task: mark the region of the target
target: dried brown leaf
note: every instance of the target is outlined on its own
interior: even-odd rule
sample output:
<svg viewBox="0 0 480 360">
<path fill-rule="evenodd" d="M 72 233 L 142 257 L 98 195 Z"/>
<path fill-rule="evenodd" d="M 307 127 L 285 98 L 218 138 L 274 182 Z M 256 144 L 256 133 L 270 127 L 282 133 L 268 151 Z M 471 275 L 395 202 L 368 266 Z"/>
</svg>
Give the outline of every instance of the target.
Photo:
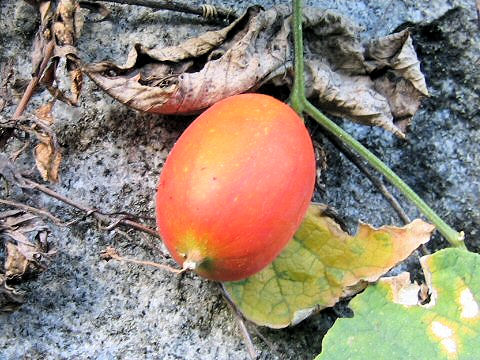
<svg viewBox="0 0 480 360">
<path fill-rule="evenodd" d="M 19 210 L 0 212 L 0 238 L 3 240 L 6 252 L 6 257 L 4 265 L 6 279 L 18 281 L 30 277 L 34 276 L 46 269 L 48 258 L 53 252 L 49 250 L 49 246 L 47 239 L 49 233 L 48 228 L 38 216 Z"/>
<path fill-rule="evenodd" d="M 354 121 L 362 124 L 380 126 L 402 137 L 403 135 L 400 130 L 394 125 L 390 107 L 388 101 L 374 89 L 374 82 L 367 76 L 354 76 L 332 71 L 330 67 L 325 65 L 320 61 L 313 60 L 307 61 L 305 67 L 307 72 L 306 81 L 307 86 L 310 86 L 312 92 L 317 98 L 321 108 L 333 115 L 342 117 L 346 117 Z"/>
<path fill-rule="evenodd" d="M 48 44 L 52 38 L 52 33 L 50 29 L 50 25 L 54 15 L 54 10 L 51 1 L 37 1 L 38 10 L 39 10 L 41 18 L 41 23 L 34 40 L 33 46 L 32 59 L 32 75 L 40 77 L 42 69 L 41 68 L 41 64 L 45 62 L 46 58 L 49 58 L 48 52 Z"/>
<path fill-rule="evenodd" d="M 261 60 L 257 59 L 249 48 L 251 40 L 246 40 L 261 34 L 261 30 L 277 20 L 276 13 L 269 12 L 270 18 L 256 19 L 260 11 L 260 7 L 252 7 L 244 15 L 228 26 L 220 30 L 208 32 L 196 38 L 187 40 L 178 46 L 149 50 L 138 44 L 131 51 L 124 66 L 118 66 L 110 62 L 104 62 L 86 67 L 86 73 L 102 88 L 119 101 L 139 110 L 165 114 L 198 112 L 224 97 L 245 91 L 245 88 L 252 88 L 270 69 L 274 53 Z M 137 70 L 139 57 L 150 59 L 150 62 L 140 68 L 137 75 L 131 76 Z M 245 22 L 252 23 L 248 31 L 244 27 Z M 277 63 L 283 63 L 280 56 Z M 191 70 L 200 67 L 199 71 Z"/>
<path fill-rule="evenodd" d="M 397 77 L 392 73 L 390 73 L 385 76 L 379 78 L 374 81 L 375 89 L 386 98 L 392 112 L 398 121 L 394 125 L 404 133 L 413 116 L 419 108 L 422 98 L 410 82 L 403 78 Z"/>
<path fill-rule="evenodd" d="M 78 62 L 77 50 L 75 46 L 77 40 L 80 35 L 83 25 L 83 14 L 77 0 L 60 0 L 54 9 L 51 1 L 42 1 L 36 2 L 41 16 L 41 25 L 34 41 L 34 49 L 32 55 L 33 76 L 39 78 L 43 84 L 45 84 L 54 97 L 71 105 L 77 105 L 79 94 L 81 90 L 82 80 L 78 70 Z M 56 71 L 61 58 L 66 58 L 66 67 L 72 81 L 71 89 L 73 97 L 67 96 L 64 91 L 57 88 L 54 84 Z M 52 41 L 54 42 L 52 51 Z"/>
<path fill-rule="evenodd" d="M 0 212 L 0 238 L 4 245 L 6 255 L 4 265 L 4 273 L 0 275 L 0 311 L 5 312 L 15 311 L 24 301 L 23 295 L 17 291 L 11 284 L 25 281 L 33 277 L 46 270 L 50 257 L 54 252 L 49 249 L 48 239 L 49 233 L 48 229 L 39 217 L 21 210 L 12 210 Z"/>
<path fill-rule="evenodd" d="M 38 119 L 42 121 L 47 125 L 51 125 L 54 123 L 54 119 L 51 112 L 52 112 L 54 101 L 51 101 L 41 106 L 35 111 L 35 115 Z"/>
<path fill-rule="evenodd" d="M 53 16 L 52 2 L 50 1 L 35 1 L 38 5 L 41 18 L 41 25 L 46 26 L 49 22 Z"/>
<path fill-rule="evenodd" d="M 425 96 L 429 95 L 425 80 L 420 68 L 420 63 L 418 59 L 408 30 L 398 32 L 379 39 L 372 40 L 366 47 L 367 57 L 375 60 L 375 70 L 384 67 L 390 68 L 396 76 L 405 80 L 411 83 L 415 89 Z"/>
<path fill-rule="evenodd" d="M 100 87 L 117 100 L 133 108 L 143 111 L 165 114 L 181 113 L 185 114 L 198 112 L 227 96 L 254 90 L 269 81 L 277 85 L 292 84 L 292 70 L 293 50 L 291 42 L 291 12 L 288 6 L 279 6 L 266 10 L 253 6 L 234 23 L 217 31 L 211 31 L 172 47 L 148 49 L 136 43 L 124 66 L 118 66 L 111 62 L 104 62 L 87 66 L 83 69 Z M 341 15 L 316 8 L 305 8 L 304 13 L 307 90 L 309 97 L 317 99 L 323 109 L 332 114 L 345 117 L 363 124 L 381 126 L 403 137 L 403 134 L 395 125 L 394 121 L 411 117 L 416 110 L 421 97 L 427 93 L 408 31 L 370 42 L 365 48 L 358 40 L 358 28 Z M 395 75 L 395 81 L 391 81 L 391 74 Z M 386 89 L 384 84 L 391 84 Z"/>
<path fill-rule="evenodd" d="M 10 280 L 14 280 L 20 278 L 28 272 L 29 261 L 19 250 L 12 242 L 8 242 L 6 245 L 7 258 L 6 258 L 4 266 L 5 268 L 5 274 L 6 278 Z"/>
<path fill-rule="evenodd" d="M 57 45 L 61 46 L 66 45 L 75 45 L 77 35 L 79 35 L 83 26 L 83 17 L 80 11 L 76 11 L 80 8 L 77 1 L 73 0 L 61 0 L 58 5 L 56 12 L 56 17 L 57 21 L 53 24 L 53 30 L 56 37 Z"/>
<path fill-rule="evenodd" d="M 12 211 L 11 211 L 0 213 L 0 219 L 4 219 L 3 222 L 2 226 L 8 228 L 13 228 L 18 226 L 23 223 L 27 223 L 36 218 L 36 216 L 32 214 L 26 213 L 20 210 L 14 210 Z M 23 241 L 23 238 L 21 238 L 20 241 Z"/>
<path fill-rule="evenodd" d="M 78 102 L 78 101 L 81 91 L 83 83 L 83 74 L 80 68 L 76 68 L 70 72 L 70 76 L 71 86 L 70 90 L 72 94 L 72 101 L 76 106 Z"/>
<path fill-rule="evenodd" d="M 4 275 L 0 274 L 0 312 L 10 313 L 16 311 L 25 301 L 24 295 L 20 292 L 14 288 L 8 285 L 4 276 Z"/>
<path fill-rule="evenodd" d="M 58 182 L 58 174 L 62 156 L 59 149 L 54 146 L 51 136 L 45 135 L 43 136 L 39 135 L 36 137 L 38 137 L 41 142 L 36 146 L 35 151 L 35 159 L 36 165 L 43 179 L 46 181 Z"/>
</svg>

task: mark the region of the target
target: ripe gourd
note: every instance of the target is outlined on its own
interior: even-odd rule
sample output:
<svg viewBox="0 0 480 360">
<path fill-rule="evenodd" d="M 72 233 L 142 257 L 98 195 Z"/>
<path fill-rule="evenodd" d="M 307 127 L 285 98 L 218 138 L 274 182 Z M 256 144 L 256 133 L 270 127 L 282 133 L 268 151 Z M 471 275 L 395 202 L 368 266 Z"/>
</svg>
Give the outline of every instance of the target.
<svg viewBox="0 0 480 360">
<path fill-rule="evenodd" d="M 313 191 L 315 178 L 315 160 L 312 142 L 301 118 L 287 105 L 270 96 L 259 94 L 243 94 L 224 99 L 203 112 L 185 131 L 177 141 L 167 159 L 160 176 L 156 200 L 157 223 L 160 234 L 173 258 L 185 268 L 193 269 L 202 276 L 213 280 L 224 281 L 240 280 L 256 273 L 272 262 L 292 237 L 299 226 L 310 202 Z"/>
</svg>

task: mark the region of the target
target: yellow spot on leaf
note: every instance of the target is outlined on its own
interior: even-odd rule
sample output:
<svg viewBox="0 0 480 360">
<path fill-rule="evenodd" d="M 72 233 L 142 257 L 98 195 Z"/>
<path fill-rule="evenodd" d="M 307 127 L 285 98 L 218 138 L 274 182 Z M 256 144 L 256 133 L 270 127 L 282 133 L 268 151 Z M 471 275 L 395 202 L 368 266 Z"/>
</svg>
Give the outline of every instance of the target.
<svg viewBox="0 0 480 360">
<path fill-rule="evenodd" d="M 441 344 L 446 351 L 450 354 L 455 354 L 457 351 L 457 346 L 455 341 L 451 338 L 448 338 L 441 340 Z"/>
<path fill-rule="evenodd" d="M 453 334 L 453 330 L 447 326 L 438 321 L 433 321 L 431 325 L 432 333 L 433 331 L 434 335 L 441 339 L 451 337 Z"/>
<path fill-rule="evenodd" d="M 455 333 L 451 328 L 439 321 L 433 321 L 431 324 L 431 330 L 433 334 L 439 341 L 443 349 L 450 357 L 457 353 L 457 344 L 454 338 Z M 456 356 L 452 357 L 455 358 Z"/>
<path fill-rule="evenodd" d="M 461 291 L 460 296 L 460 303 L 462 312 L 461 313 L 461 317 L 467 319 L 471 319 L 476 317 L 480 315 L 479 305 L 478 304 L 475 300 L 472 293 L 469 288 L 465 288 Z"/>
</svg>

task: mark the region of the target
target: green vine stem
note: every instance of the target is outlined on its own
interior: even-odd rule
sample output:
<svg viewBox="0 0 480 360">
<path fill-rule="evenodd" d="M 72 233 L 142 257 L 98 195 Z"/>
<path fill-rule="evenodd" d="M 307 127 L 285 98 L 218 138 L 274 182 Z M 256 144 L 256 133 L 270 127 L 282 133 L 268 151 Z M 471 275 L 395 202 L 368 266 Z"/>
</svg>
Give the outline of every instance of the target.
<svg viewBox="0 0 480 360">
<path fill-rule="evenodd" d="M 304 67 L 304 60 L 303 56 L 304 52 L 303 44 L 302 7 L 302 1 L 293 0 L 293 23 L 294 45 L 294 83 L 290 98 L 290 103 L 292 107 L 301 116 L 305 108 L 305 101 L 306 103 L 305 92 Z"/>
<path fill-rule="evenodd" d="M 294 83 L 290 99 L 290 103 L 294 110 L 300 114 L 305 112 L 349 147 L 359 153 L 369 164 L 383 175 L 389 182 L 400 190 L 406 198 L 416 205 L 423 214 L 435 225 L 437 229 L 446 239 L 452 246 L 465 248 L 463 232 L 457 232 L 447 224 L 394 172 L 385 164 L 371 152 L 327 117 L 307 100 L 305 96 L 304 71 L 303 46 L 302 21 L 303 14 L 302 9 L 302 0 L 293 0 L 293 21 L 295 74 Z"/>
</svg>

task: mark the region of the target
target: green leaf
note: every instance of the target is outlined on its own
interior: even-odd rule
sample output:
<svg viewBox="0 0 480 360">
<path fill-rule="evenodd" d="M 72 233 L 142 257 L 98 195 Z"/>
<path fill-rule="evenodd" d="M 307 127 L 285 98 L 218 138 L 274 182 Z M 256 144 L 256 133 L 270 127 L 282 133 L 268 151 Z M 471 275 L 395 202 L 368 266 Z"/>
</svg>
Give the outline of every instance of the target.
<svg viewBox="0 0 480 360">
<path fill-rule="evenodd" d="M 355 314 L 352 319 L 339 319 L 325 337 L 323 341 L 323 351 L 315 360 L 374 359 L 447 359 L 480 360 L 480 256 L 465 250 L 455 249 L 447 249 L 422 258 L 421 262 L 431 295 L 431 301 L 425 305 L 419 304 L 418 296 L 419 286 L 410 282 L 408 272 L 395 277 L 381 279 L 377 285 L 370 287 L 362 294 L 354 298 L 350 304 Z"/>
<path fill-rule="evenodd" d="M 242 281 L 225 283 L 225 287 L 233 301 L 247 318 L 257 324 L 276 328 L 280 328 L 296 324 L 318 310 L 334 305 L 340 298 L 353 294 L 364 288 L 367 282 L 375 281 L 388 270 L 407 257 L 419 245 L 427 242 L 434 227 L 418 219 L 403 228 L 393 227 L 383 227 L 377 230 L 366 224 L 360 224 L 357 235 L 353 237 L 345 233 L 333 219 L 325 215 L 326 206 L 313 204 L 309 209 L 301 226 L 292 240 L 274 262 L 260 272 Z"/>
</svg>

